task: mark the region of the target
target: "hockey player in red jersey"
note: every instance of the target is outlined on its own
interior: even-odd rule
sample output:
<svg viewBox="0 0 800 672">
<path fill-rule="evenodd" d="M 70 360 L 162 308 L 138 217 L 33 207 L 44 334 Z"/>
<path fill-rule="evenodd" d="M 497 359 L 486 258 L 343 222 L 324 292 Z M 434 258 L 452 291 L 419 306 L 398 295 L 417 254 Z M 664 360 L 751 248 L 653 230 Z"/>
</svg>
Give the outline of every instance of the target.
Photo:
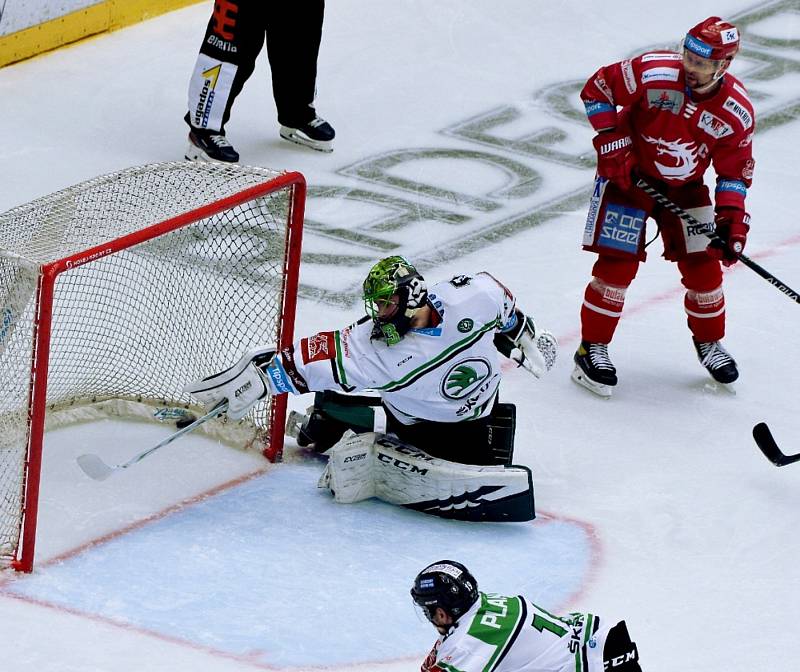
<svg viewBox="0 0 800 672">
<path fill-rule="evenodd" d="M 736 262 L 745 245 L 749 227 L 744 198 L 753 178 L 752 139 L 755 128 L 754 108 L 742 83 L 727 72 L 741 42 L 736 26 L 712 16 L 692 28 L 685 37 L 681 53 L 652 52 L 600 68 L 580 91 L 589 121 L 597 132 L 593 142 L 597 152 L 597 174 L 583 238 L 583 248 L 598 254 L 581 308 L 582 341 L 575 355 L 573 380 L 602 396 L 609 396 L 618 376 L 607 351 L 622 313 L 626 291 L 645 257 L 645 222 L 651 217 L 660 229 L 666 259 L 677 264 L 685 290 L 684 305 L 699 361 L 718 383 L 731 383 L 739 377 L 735 361 L 720 343 L 725 333 L 725 306 L 720 262 L 727 266 Z M 637 175 L 704 224 L 702 231 L 685 223 L 634 185 Z M 711 164 L 717 177 L 713 202 L 702 176 Z M 710 245 L 707 234 L 714 230 L 721 240 Z"/>
</svg>

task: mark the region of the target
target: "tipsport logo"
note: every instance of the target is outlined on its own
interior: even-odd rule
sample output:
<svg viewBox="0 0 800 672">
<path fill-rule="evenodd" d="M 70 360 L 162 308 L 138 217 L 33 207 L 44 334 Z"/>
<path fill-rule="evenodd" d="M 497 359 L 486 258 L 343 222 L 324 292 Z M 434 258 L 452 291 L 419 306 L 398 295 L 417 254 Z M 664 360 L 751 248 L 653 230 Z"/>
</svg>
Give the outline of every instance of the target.
<svg viewBox="0 0 800 672">
<path fill-rule="evenodd" d="M 215 90 L 223 64 L 220 63 L 204 71 L 201 74 L 204 80 L 197 105 L 194 115 L 194 126 L 201 128 L 206 128 L 207 126 L 215 94 Z"/>
</svg>

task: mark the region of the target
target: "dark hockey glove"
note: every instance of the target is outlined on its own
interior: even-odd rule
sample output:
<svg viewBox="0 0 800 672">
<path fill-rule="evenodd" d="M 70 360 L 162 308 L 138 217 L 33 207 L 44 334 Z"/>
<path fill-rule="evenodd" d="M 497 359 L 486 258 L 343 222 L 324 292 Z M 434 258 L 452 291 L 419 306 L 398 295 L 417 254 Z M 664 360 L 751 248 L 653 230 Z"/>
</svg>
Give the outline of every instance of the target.
<svg viewBox="0 0 800 672">
<path fill-rule="evenodd" d="M 738 208 L 722 207 L 717 209 L 715 217 L 715 233 L 717 238 L 711 241 L 707 249 L 710 256 L 720 260 L 727 267 L 739 261 L 739 255 L 743 252 L 750 227 L 749 223 L 750 217 L 745 211 Z"/>
<path fill-rule="evenodd" d="M 632 139 L 626 131 L 609 130 L 598 133 L 592 141 L 597 152 L 597 174 L 601 177 L 605 178 L 614 183 L 623 190 L 628 190 L 632 188 L 632 173 L 638 163 L 632 150 Z"/>
</svg>

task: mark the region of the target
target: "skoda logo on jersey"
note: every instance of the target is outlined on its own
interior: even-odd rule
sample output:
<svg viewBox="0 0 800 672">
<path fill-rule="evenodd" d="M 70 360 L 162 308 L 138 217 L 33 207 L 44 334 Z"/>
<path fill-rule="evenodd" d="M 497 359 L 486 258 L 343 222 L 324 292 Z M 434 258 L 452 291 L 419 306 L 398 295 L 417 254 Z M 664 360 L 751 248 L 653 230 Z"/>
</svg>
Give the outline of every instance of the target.
<svg viewBox="0 0 800 672">
<path fill-rule="evenodd" d="M 474 325 L 474 321 L 469 318 L 464 318 L 458 322 L 457 328 L 459 332 L 464 333 L 468 333 L 473 330 Z"/>
<path fill-rule="evenodd" d="M 461 399 L 473 393 L 491 373 L 491 364 L 483 358 L 470 358 L 456 363 L 446 372 L 442 379 L 440 391 L 444 398 L 456 400 Z"/>
</svg>

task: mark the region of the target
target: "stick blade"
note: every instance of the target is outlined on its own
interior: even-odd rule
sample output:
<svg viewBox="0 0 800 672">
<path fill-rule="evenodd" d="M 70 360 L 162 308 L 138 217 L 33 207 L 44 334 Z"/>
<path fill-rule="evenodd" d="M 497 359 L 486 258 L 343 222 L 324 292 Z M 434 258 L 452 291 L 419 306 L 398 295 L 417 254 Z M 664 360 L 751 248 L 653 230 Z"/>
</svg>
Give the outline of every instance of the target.
<svg viewBox="0 0 800 672">
<path fill-rule="evenodd" d="M 109 466 L 98 456 L 94 454 L 81 454 L 76 459 L 79 466 L 86 475 L 95 480 L 101 481 L 107 479 L 113 471 L 113 468 Z"/>
<path fill-rule="evenodd" d="M 771 462 L 777 466 L 783 466 L 793 461 L 785 456 L 778 446 L 769 428 L 766 423 L 760 422 L 754 426 L 752 431 L 754 440 L 761 451 Z"/>
</svg>

